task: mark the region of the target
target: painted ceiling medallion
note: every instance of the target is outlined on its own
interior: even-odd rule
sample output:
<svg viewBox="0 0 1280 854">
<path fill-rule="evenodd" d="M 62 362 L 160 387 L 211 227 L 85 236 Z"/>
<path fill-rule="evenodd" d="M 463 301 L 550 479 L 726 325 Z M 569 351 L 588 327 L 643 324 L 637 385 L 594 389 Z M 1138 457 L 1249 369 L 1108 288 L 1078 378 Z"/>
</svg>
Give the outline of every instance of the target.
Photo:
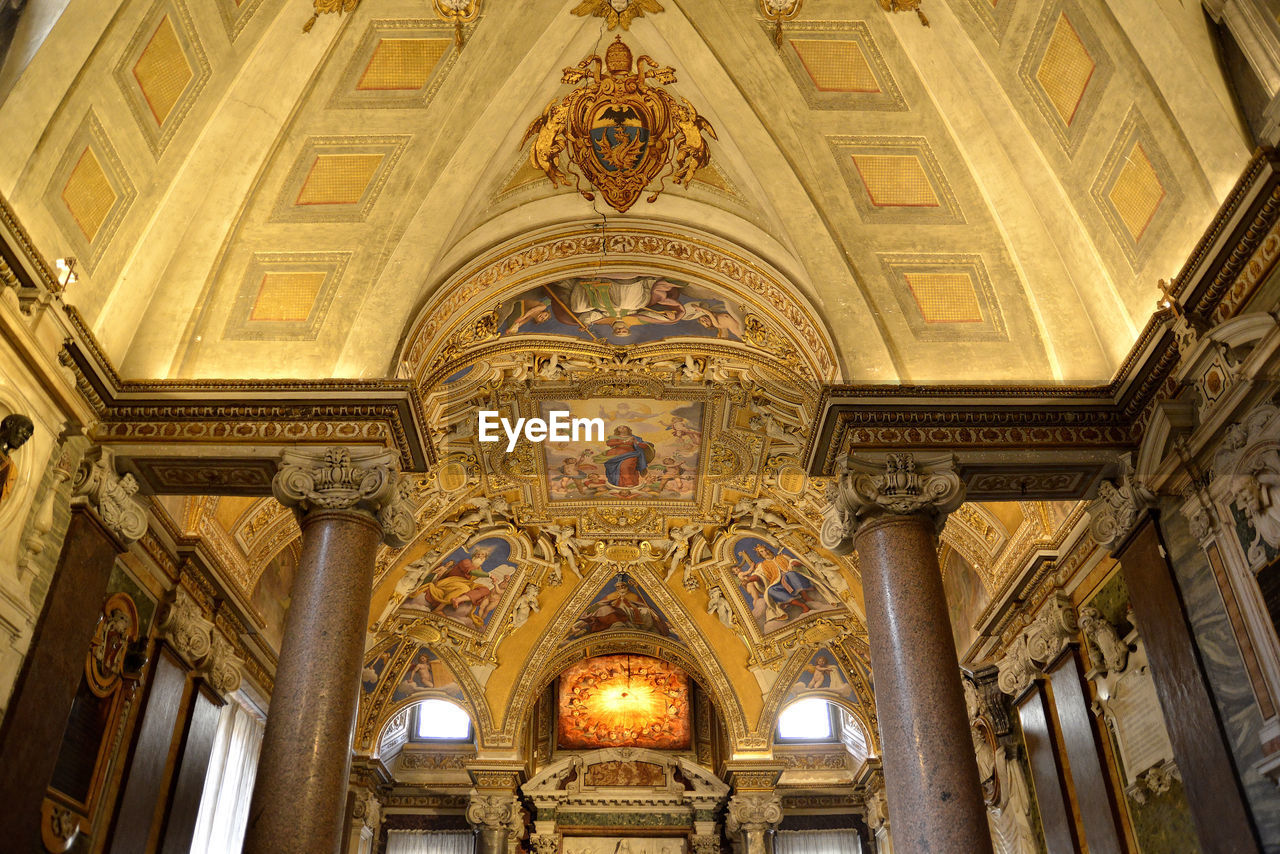
<svg viewBox="0 0 1280 854">
<path fill-rule="evenodd" d="M 584 0 L 571 11 L 576 16 L 591 16 L 605 18 L 608 30 L 612 30 L 619 26 L 624 30 L 628 30 L 631 23 L 635 18 L 644 16 L 646 12 L 652 14 L 663 11 L 663 6 L 655 0 Z"/>
<path fill-rule="evenodd" d="M 604 60 L 596 54 L 565 70 L 561 82 L 573 84 L 588 82 L 559 100 L 553 100 L 527 130 L 520 146 L 532 141 L 529 160 L 555 184 L 571 185 L 560 166 L 560 156 L 567 146 L 569 158 L 577 167 L 575 186 L 587 200 L 594 200 L 595 194 L 580 185 L 584 176 L 614 209 L 624 213 L 660 175 L 686 187 L 698 169 L 708 164 L 711 155 L 706 137 L 717 138 L 712 125 L 686 100 L 648 83 L 652 79 L 663 85 L 676 83 L 675 70 L 669 66 L 658 66 L 647 54 L 639 57 L 632 72 L 632 53 L 619 35 L 607 50 Z M 663 180 L 646 199 L 654 203 L 663 188 Z"/>
</svg>

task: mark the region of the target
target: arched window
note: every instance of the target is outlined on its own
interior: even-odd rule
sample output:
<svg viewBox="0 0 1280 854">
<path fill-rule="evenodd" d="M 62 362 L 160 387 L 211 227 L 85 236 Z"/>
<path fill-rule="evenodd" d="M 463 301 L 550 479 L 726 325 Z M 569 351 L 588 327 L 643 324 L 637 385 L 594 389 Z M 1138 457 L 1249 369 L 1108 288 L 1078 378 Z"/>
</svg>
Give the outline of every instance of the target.
<svg viewBox="0 0 1280 854">
<path fill-rule="evenodd" d="M 453 702 L 439 699 L 429 699 L 421 702 L 413 710 L 410 722 L 410 739 L 414 741 L 455 742 L 463 742 L 472 740 L 472 725 L 470 717 L 466 711 Z"/>
<path fill-rule="evenodd" d="M 786 742 L 826 742 L 837 741 L 839 734 L 834 706 L 825 700 L 817 697 L 808 697 L 792 703 L 782 710 L 778 719 L 778 740 Z"/>
</svg>

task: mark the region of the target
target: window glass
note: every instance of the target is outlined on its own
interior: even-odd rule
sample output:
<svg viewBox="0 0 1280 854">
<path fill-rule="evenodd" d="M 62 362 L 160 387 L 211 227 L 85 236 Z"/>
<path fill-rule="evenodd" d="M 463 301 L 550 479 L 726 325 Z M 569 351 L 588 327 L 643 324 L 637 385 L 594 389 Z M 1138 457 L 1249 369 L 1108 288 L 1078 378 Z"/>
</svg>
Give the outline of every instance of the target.
<svg viewBox="0 0 1280 854">
<path fill-rule="evenodd" d="M 780 738 L 788 740 L 803 740 L 808 741 L 829 740 L 833 737 L 831 712 L 828 702 L 819 698 L 810 698 L 800 700 L 786 707 L 779 716 L 778 725 L 778 734 Z"/>
<path fill-rule="evenodd" d="M 456 740 L 468 740 L 471 734 L 471 722 L 467 713 L 455 704 L 444 700 L 430 699 L 418 704 L 416 735 L 417 739 Z"/>
</svg>

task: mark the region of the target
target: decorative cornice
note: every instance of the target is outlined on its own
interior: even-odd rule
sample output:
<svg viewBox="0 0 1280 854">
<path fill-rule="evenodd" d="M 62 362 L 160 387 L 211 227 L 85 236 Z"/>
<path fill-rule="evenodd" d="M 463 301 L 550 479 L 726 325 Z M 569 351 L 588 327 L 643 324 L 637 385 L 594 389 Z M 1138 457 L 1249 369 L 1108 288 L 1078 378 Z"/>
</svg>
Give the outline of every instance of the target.
<svg viewBox="0 0 1280 854">
<path fill-rule="evenodd" d="M 272 490 L 278 501 L 294 510 L 301 521 L 308 513 L 327 510 L 352 510 L 366 513 L 382 523 L 385 544 L 398 548 L 408 544 L 416 533 L 413 509 L 408 497 L 409 481 L 400 479 L 397 455 L 393 452 L 336 447 L 318 451 L 287 451 L 283 454 L 281 466 L 272 483 Z"/>
<path fill-rule="evenodd" d="M 101 449 L 96 454 L 92 453 L 81 462 L 73 481 L 73 501 L 78 500 L 92 507 L 104 526 L 126 543 L 131 543 L 142 537 L 147 531 L 147 517 L 143 508 L 134 497 L 139 488 L 136 480 L 128 473 L 122 477 L 116 473 L 114 461 L 109 451 Z"/>
<path fill-rule="evenodd" d="M 829 504 L 825 511 L 821 535 L 822 545 L 837 552 L 851 551 L 853 537 L 865 523 L 883 516 L 927 515 L 939 523 L 964 501 L 964 487 L 954 469 L 954 458 L 949 454 L 916 457 L 908 453 L 889 453 L 879 465 L 852 458 L 847 459 L 847 467 L 829 493 Z"/>
</svg>

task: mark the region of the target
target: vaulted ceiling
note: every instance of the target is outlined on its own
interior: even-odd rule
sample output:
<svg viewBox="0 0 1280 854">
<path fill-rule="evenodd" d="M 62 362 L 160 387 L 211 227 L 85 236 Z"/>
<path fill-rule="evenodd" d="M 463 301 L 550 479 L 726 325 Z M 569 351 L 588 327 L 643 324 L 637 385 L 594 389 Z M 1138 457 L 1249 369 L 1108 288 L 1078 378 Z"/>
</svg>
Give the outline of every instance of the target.
<svg viewBox="0 0 1280 854">
<path fill-rule="evenodd" d="M 457 284 L 470 261 L 533 232 L 651 225 L 719 245 L 781 280 L 813 312 L 836 351 L 834 377 L 850 381 L 1096 381 L 1110 378 L 1154 306 L 1156 279 L 1171 276 L 1244 165 L 1250 146 L 1216 59 L 1198 4 L 1035 0 L 924 0 L 927 28 L 915 14 L 889 14 L 874 0 L 805 0 L 776 42 L 759 6 L 724 0 L 662 0 L 663 8 L 610 31 L 604 18 L 573 15 L 577 0 L 529 0 L 516 6 L 484 0 L 459 49 L 453 27 L 424 0 L 363 0 L 348 14 L 323 14 L 303 33 L 312 9 L 308 0 L 70 2 L 1 106 L 0 184 L 47 257 L 75 256 L 81 278 L 69 293 L 125 377 L 377 377 L 397 374 L 408 329 L 424 305 Z M 669 186 L 654 203 L 638 202 L 625 216 L 546 180 L 519 145 L 526 126 L 568 89 L 560 71 L 602 51 L 620 33 L 633 52 L 675 69 L 671 92 L 688 99 L 716 130 L 710 160 L 687 189 Z"/>
</svg>

